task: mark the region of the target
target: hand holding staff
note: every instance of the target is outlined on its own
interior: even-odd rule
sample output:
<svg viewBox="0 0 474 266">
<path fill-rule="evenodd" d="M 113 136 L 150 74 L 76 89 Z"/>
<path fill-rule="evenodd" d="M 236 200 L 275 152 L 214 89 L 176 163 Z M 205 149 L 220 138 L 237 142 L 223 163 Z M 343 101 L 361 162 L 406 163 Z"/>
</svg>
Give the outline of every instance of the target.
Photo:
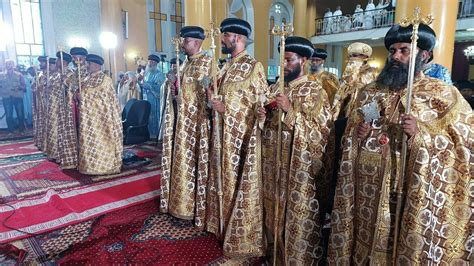
<svg viewBox="0 0 474 266">
<path fill-rule="evenodd" d="M 223 237 L 224 231 L 223 204 L 222 180 L 221 165 L 222 148 L 221 141 L 221 133 L 220 116 L 218 111 L 214 109 L 213 113 L 214 127 L 214 142 L 213 144 L 215 149 L 216 155 L 216 172 L 218 201 L 219 215 L 219 235 Z M 211 64 L 211 73 L 213 84 L 213 96 L 209 95 L 210 99 L 218 100 L 219 99 L 217 83 L 217 63 L 215 38 L 219 36 L 220 30 L 211 21 L 210 25 L 210 29 L 206 31 L 206 35 L 211 41 L 210 48 L 213 58 Z"/>
<path fill-rule="evenodd" d="M 278 125 L 277 148 L 277 173 L 274 181 L 275 197 L 274 220 L 274 227 L 273 260 L 273 265 L 277 264 L 278 249 L 279 219 L 279 212 L 280 192 L 279 187 L 281 175 L 281 169 L 282 161 L 281 163 L 282 135 L 282 110 L 283 109 L 279 108 L 278 113 Z M 283 23 L 281 27 L 279 25 L 275 25 L 272 30 L 272 35 L 280 36 L 280 71 L 279 75 L 280 75 L 278 87 L 278 94 L 284 94 L 284 80 L 285 48 L 285 40 L 287 36 L 293 32 L 293 28 L 291 24 L 285 24 Z"/>
<path fill-rule="evenodd" d="M 410 114 L 411 106 L 411 102 L 414 78 L 415 64 L 417 53 L 418 30 L 420 23 L 428 25 L 432 23 L 433 17 L 429 15 L 425 17 L 421 17 L 420 7 L 416 7 L 414 11 L 414 16 L 411 18 L 405 18 L 399 23 L 403 27 L 408 27 L 409 25 L 413 25 L 413 29 L 411 39 L 411 50 L 409 64 L 409 69 L 407 85 L 405 116 Z M 407 134 L 403 134 L 401 156 L 401 174 L 397 184 L 397 200 L 395 222 L 395 224 L 393 254 L 392 255 L 393 265 L 396 265 L 396 259 L 401 217 L 403 186 L 405 179 L 406 163 L 408 146 L 407 142 L 408 138 Z"/>
</svg>

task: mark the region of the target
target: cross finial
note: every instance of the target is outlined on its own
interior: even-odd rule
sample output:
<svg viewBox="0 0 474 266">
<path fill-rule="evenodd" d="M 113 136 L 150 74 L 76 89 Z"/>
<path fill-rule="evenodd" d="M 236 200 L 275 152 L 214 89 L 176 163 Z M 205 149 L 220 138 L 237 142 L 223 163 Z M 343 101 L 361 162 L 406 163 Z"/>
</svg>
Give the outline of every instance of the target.
<svg viewBox="0 0 474 266">
<path fill-rule="evenodd" d="M 174 46 L 175 46 L 175 50 L 177 54 L 179 54 L 180 48 L 181 43 L 182 45 L 183 39 L 183 38 L 179 36 L 177 36 L 173 38 L 172 39 L 171 41 Z"/>
<path fill-rule="evenodd" d="M 419 24 L 422 23 L 426 25 L 430 25 L 433 22 L 434 18 L 431 14 L 424 17 L 421 16 L 421 9 L 418 7 L 416 7 L 414 11 L 414 13 L 413 17 L 409 18 L 405 18 L 400 21 L 400 25 L 403 27 L 408 27 L 406 26 L 412 25 L 418 27 Z"/>
<path fill-rule="evenodd" d="M 206 30 L 206 36 L 208 39 L 209 37 L 211 41 L 210 48 L 212 50 L 214 50 L 216 47 L 215 41 L 215 37 L 218 37 L 220 33 L 221 33 L 219 28 L 215 26 L 214 22 L 212 21 L 210 24 L 209 30 Z"/>
<path fill-rule="evenodd" d="M 291 23 L 288 24 L 282 23 L 282 25 L 275 25 L 272 29 L 272 34 L 277 36 L 284 37 L 285 37 L 289 35 L 294 31 L 293 27 Z"/>
</svg>

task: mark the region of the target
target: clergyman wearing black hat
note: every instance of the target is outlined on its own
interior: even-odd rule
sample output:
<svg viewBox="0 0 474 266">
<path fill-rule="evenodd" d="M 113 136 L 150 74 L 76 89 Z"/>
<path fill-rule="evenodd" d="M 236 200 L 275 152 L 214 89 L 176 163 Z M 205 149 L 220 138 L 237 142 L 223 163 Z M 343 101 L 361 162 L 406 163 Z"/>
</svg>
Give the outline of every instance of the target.
<svg viewBox="0 0 474 266">
<path fill-rule="evenodd" d="M 326 50 L 321 48 L 315 48 L 313 53 L 310 59 L 310 65 L 308 77 L 309 80 L 315 80 L 321 83 L 328 96 L 329 101 L 332 107 L 337 103 L 334 103 L 335 96 L 340 87 L 339 80 L 336 75 L 328 71 L 325 71 L 324 68 L 325 59 L 326 59 L 328 55 Z M 334 114 L 337 111 L 333 110 Z"/>
<path fill-rule="evenodd" d="M 259 203 L 261 196 L 259 192 L 263 190 L 263 183 L 250 181 L 247 177 L 256 177 L 258 162 L 255 166 L 253 159 L 258 148 L 248 144 L 257 138 L 257 132 L 253 130 L 256 125 L 255 109 L 259 103 L 257 101 L 260 95 L 265 95 L 268 90 L 265 71 L 261 63 L 256 60 L 246 52 L 247 39 L 251 34 L 251 28 L 249 22 L 236 18 L 227 18 L 220 23 L 222 52 L 231 55 L 228 65 L 223 67 L 219 86 L 219 94 L 226 96 L 220 99 L 213 97 L 210 101 L 214 112 L 225 114 L 221 129 L 222 136 L 221 143 L 213 143 L 209 146 L 214 147 L 218 144 L 222 147 L 222 162 L 230 162 L 222 166 L 222 177 L 228 179 L 231 188 L 224 191 L 223 199 L 230 199 L 224 205 L 223 214 L 230 214 L 235 210 L 232 206 L 238 206 L 242 202 L 249 203 L 247 207 L 241 208 L 242 215 L 230 219 L 224 218 L 224 225 L 225 231 L 223 236 L 225 249 L 223 254 L 234 257 L 239 256 L 260 256 L 264 254 L 265 246 L 262 232 L 258 232 L 251 230 L 245 230 L 238 236 L 232 233 L 240 230 L 239 224 L 244 224 L 249 228 L 263 228 L 262 218 L 258 211 L 262 209 Z M 219 234 L 215 221 L 220 221 L 215 211 L 206 216 L 206 222 L 211 232 Z M 210 204 L 218 205 L 217 196 L 213 190 L 209 198 Z M 215 169 L 220 160 L 210 159 L 211 169 Z M 246 187 L 257 193 L 240 193 L 241 187 Z M 217 186 L 213 181 L 217 179 L 209 177 L 211 182 L 210 186 Z M 209 90 L 207 95 L 213 95 L 214 91 Z"/>
<path fill-rule="evenodd" d="M 456 88 L 438 79 L 427 77 L 422 73 L 423 65 L 430 56 L 429 52 L 435 47 L 436 34 L 428 25 L 420 24 L 418 46 L 411 49 L 412 27 L 392 26 L 385 36 L 385 45 L 389 52 L 385 66 L 376 81 L 360 89 L 342 142 L 342 153 L 332 214 L 331 234 L 328 252 L 328 265 L 335 265 L 342 261 L 353 262 L 347 264 L 374 265 L 416 265 L 431 261 L 441 265 L 470 265 L 472 234 L 472 166 L 472 149 L 473 111 Z M 416 55 L 415 74 L 412 88 L 411 103 L 407 102 L 408 92 L 407 85 L 410 56 Z M 398 200 L 392 202 L 393 185 L 398 182 L 401 186 Z M 402 160 L 402 145 L 406 145 L 406 162 Z M 412 110 L 406 115 L 408 104 Z M 400 224 L 394 231 L 392 225 Z"/>
<path fill-rule="evenodd" d="M 201 52 L 201 47 L 202 43 L 205 38 L 205 36 L 204 29 L 198 26 L 186 26 L 180 29 L 180 37 L 184 39 L 183 40 L 181 44 L 181 49 L 188 58 L 200 52 Z"/>
<path fill-rule="evenodd" d="M 257 112 L 260 121 L 264 121 L 262 141 L 262 180 L 265 185 L 264 194 L 264 221 L 273 221 L 273 211 L 275 207 L 274 179 L 277 174 L 275 156 L 277 149 L 279 110 L 284 113 L 282 123 L 285 139 L 281 156 L 286 163 L 281 166 L 282 180 L 287 180 L 287 195 L 292 195 L 281 201 L 280 206 L 286 206 L 279 215 L 283 218 L 279 235 L 292 236 L 279 238 L 278 257 L 282 258 L 281 264 L 310 265 L 318 265 L 322 258 L 322 239 L 321 235 L 322 221 L 313 217 L 324 217 L 325 205 L 319 199 L 323 199 L 327 190 L 318 180 L 318 176 L 322 176 L 324 167 L 321 167 L 325 148 L 329 138 L 329 121 L 331 121 L 331 108 L 326 94 L 319 82 L 309 80 L 304 72 L 304 64 L 313 55 L 313 44 L 305 38 L 296 36 L 291 36 L 286 39 L 284 57 L 285 62 L 284 71 L 284 77 L 285 87 L 284 92 L 280 93 L 278 84 L 271 85 L 270 94 L 274 99 L 264 107 L 260 107 Z M 293 226 L 305 224 L 311 220 L 311 228 L 317 229 L 310 234 L 305 233 L 304 226 Z M 268 239 L 274 239 L 272 224 L 267 224 L 267 233 Z M 298 198 L 298 204 L 294 202 L 293 198 Z M 304 182 L 300 182 L 300 177 L 304 177 Z M 293 254 L 286 257 L 282 254 Z M 316 165 L 320 167 L 311 167 Z"/>
<path fill-rule="evenodd" d="M 79 146 L 78 171 L 83 174 L 90 175 L 102 175 L 120 173 L 122 164 L 123 136 L 121 116 L 121 110 L 112 79 L 101 70 L 104 60 L 101 56 L 94 54 L 89 54 L 86 56 L 87 66 L 89 74 L 86 81 L 82 83 L 78 105 L 79 117 L 80 119 L 78 132 Z"/>
<path fill-rule="evenodd" d="M 247 42 L 247 40 L 250 36 L 252 31 L 250 24 L 246 21 L 238 18 L 227 18 L 222 21 L 220 26 L 220 30 L 222 34 L 221 41 L 221 49 L 222 53 L 227 54 L 231 54 L 232 57 L 234 57 L 240 52 L 244 50 Z"/>
</svg>

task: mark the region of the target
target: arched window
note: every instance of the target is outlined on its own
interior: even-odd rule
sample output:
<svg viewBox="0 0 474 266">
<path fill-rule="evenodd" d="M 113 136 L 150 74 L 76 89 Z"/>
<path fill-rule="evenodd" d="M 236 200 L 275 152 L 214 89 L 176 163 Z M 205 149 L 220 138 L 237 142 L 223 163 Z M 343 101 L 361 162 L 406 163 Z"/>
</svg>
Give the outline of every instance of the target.
<svg viewBox="0 0 474 266">
<path fill-rule="evenodd" d="M 17 64 L 21 64 L 27 66 L 32 65 L 36 57 L 44 54 L 44 47 L 42 26 L 41 17 L 40 0 L 10 0 L 10 4 L 12 13 L 13 30 L 15 41 L 15 45 L 17 57 Z"/>
</svg>

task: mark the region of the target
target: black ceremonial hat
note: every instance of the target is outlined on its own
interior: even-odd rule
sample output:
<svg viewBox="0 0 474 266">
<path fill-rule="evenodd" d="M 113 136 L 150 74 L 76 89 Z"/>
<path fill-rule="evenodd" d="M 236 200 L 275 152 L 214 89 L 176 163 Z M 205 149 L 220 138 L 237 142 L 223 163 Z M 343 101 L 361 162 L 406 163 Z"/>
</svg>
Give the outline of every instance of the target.
<svg viewBox="0 0 474 266">
<path fill-rule="evenodd" d="M 398 24 L 394 24 L 389 30 L 386 35 L 384 40 L 385 46 L 388 50 L 392 44 L 397 43 L 411 43 L 411 37 L 413 29 L 412 24 L 407 27 L 403 27 Z M 421 50 L 431 51 L 434 47 L 436 43 L 436 34 L 430 26 L 424 24 L 420 24 L 418 31 L 418 40 L 417 45 Z"/>
<path fill-rule="evenodd" d="M 324 49 L 319 48 L 315 48 L 313 53 L 312 55 L 313 59 L 314 57 L 324 59 L 326 59 L 328 55 L 326 50 Z"/>
<path fill-rule="evenodd" d="M 72 56 L 77 55 L 82 56 L 86 56 L 88 55 L 88 51 L 84 48 L 80 47 L 74 47 L 70 49 L 70 53 Z"/>
<path fill-rule="evenodd" d="M 170 63 L 171 65 L 176 64 L 176 58 L 172 58 L 170 61 Z M 179 63 L 182 64 L 182 60 L 180 59 L 179 58 Z"/>
<path fill-rule="evenodd" d="M 104 60 L 101 56 L 93 54 L 88 54 L 86 58 L 86 61 L 95 63 L 99 65 L 103 65 L 104 61 Z"/>
<path fill-rule="evenodd" d="M 180 37 L 184 38 L 189 37 L 204 40 L 205 38 L 204 29 L 198 26 L 184 26 L 186 27 L 182 27 L 180 31 Z"/>
<path fill-rule="evenodd" d="M 226 18 L 221 22 L 220 26 L 220 30 L 222 33 L 226 32 L 230 32 L 235 33 L 246 36 L 248 38 L 251 34 L 252 30 L 250 25 L 247 21 L 237 18 Z"/>
<path fill-rule="evenodd" d="M 159 56 L 154 54 L 150 54 L 148 57 L 148 60 L 150 60 L 154 61 L 158 63 L 161 61 Z"/>
<path fill-rule="evenodd" d="M 72 56 L 70 54 L 63 52 L 59 51 L 56 53 L 56 57 L 59 59 L 61 59 L 61 52 L 62 54 L 62 59 L 67 62 L 68 62 L 68 63 L 72 61 Z"/>
<path fill-rule="evenodd" d="M 48 61 L 49 63 L 50 64 L 56 64 L 56 58 L 52 57 L 51 58 L 50 57 Z"/>
<path fill-rule="evenodd" d="M 40 62 L 46 62 L 48 57 L 46 56 L 39 56 L 37 60 Z"/>
<path fill-rule="evenodd" d="M 303 57 L 310 58 L 311 58 L 312 55 L 314 50 L 312 43 L 307 39 L 302 37 L 296 36 L 291 36 L 286 39 L 285 46 L 285 51 L 289 52 L 293 52 L 298 54 Z M 280 51 L 280 43 L 278 46 L 278 50 Z"/>
</svg>

